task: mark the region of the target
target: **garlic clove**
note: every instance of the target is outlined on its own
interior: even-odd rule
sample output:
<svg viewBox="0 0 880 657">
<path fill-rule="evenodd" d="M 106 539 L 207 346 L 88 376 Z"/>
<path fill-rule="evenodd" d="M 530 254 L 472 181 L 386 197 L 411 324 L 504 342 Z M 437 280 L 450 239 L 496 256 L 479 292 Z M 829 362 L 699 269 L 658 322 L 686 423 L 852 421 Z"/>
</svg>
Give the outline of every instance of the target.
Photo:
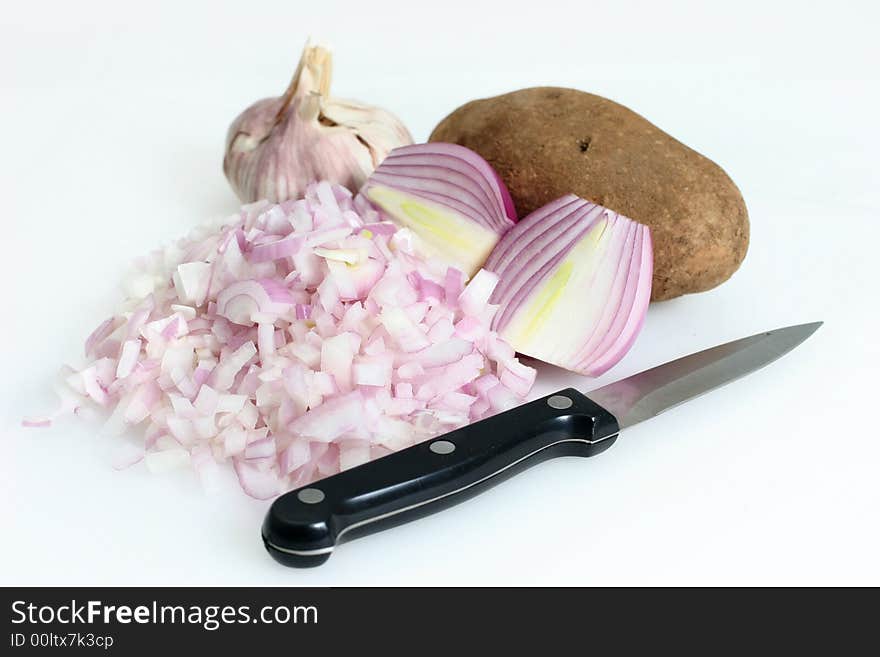
<svg viewBox="0 0 880 657">
<path fill-rule="evenodd" d="M 391 149 L 413 143 L 411 135 L 399 119 L 386 110 L 353 101 L 333 99 L 329 95 L 333 61 L 328 49 L 307 44 L 290 84 L 282 97 L 259 100 L 234 120 L 227 135 L 224 171 L 238 197 L 244 202 L 266 199 L 275 202 L 302 197 L 308 184 L 315 180 L 330 180 L 356 192 Z"/>
<path fill-rule="evenodd" d="M 371 171 L 382 162 L 389 152 L 400 145 L 413 143 L 410 133 L 392 114 L 380 108 L 370 108 L 359 105 L 353 101 L 331 99 L 324 107 L 324 116 L 339 125 L 346 127 L 354 132 L 370 151 L 373 165 Z"/>
</svg>

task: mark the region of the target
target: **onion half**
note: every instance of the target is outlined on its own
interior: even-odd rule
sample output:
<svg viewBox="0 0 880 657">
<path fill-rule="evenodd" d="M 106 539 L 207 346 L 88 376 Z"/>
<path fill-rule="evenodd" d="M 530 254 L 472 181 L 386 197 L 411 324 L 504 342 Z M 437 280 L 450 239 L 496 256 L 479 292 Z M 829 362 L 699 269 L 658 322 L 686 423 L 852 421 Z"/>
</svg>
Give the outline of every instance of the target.
<svg viewBox="0 0 880 657">
<path fill-rule="evenodd" d="M 459 269 L 470 277 L 481 267 L 502 235 L 515 225 L 516 215 L 510 194 L 497 174 L 483 158 L 467 148 L 455 144 L 430 143 L 399 147 L 393 150 L 367 180 L 360 194 L 401 227 L 413 232 L 416 248 L 425 256 L 439 259 Z"/>
<path fill-rule="evenodd" d="M 486 268 L 498 275 L 500 281 L 489 301 L 500 306 L 491 327 L 518 352 L 587 376 L 599 376 L 619 361 L 632 345 L 642 326 L 650 298 L 653 262 L 652 246 L 649 228 L 603 207 L 572 195 L 567 195 L 537 210 L 523 219 L 504 236 L 486 262 Z"/>
</svg>

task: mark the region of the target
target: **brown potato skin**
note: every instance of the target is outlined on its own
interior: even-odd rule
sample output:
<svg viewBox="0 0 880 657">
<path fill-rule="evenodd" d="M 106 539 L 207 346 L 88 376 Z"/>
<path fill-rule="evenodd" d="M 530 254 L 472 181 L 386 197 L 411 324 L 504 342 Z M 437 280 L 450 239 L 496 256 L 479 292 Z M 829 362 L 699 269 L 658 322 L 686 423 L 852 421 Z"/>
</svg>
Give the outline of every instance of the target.
<svg viewBox="0 0 880 657">
<path fill-rule="evenodd" d="M 718 165 L 678 141 L 626 107 L 602 97 L 572 89 L 539 86 L 467 103 L 439 122 L 429 141 L 457 143 L 476 151 L 494 167 L 508 187 L 520 217 L 567 193 L 574 193 L 632 218 L 651 227 L 654 247 L 653 302 L 713 288 L 728 279 L 743 261 L 748 247 L 749 221 L 745 203 L 736 185 Z"/>
</svg>

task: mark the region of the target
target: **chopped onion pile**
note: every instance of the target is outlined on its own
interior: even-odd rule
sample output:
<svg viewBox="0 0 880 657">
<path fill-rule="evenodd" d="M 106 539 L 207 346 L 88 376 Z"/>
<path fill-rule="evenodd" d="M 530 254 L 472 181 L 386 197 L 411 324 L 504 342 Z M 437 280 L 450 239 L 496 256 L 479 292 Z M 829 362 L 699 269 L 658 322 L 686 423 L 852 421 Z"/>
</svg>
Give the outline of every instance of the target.
<svg viewBox="0 0 880 657">
<path fill-rule="evenodd" d="M 455 144 L 429 143 L 398 147 L 392 151 L 369 178 L 360 193 L 398 225 L 411 229 L 416 237 L 415 247 L 428 257 L 438 258 L 462 270 L 470 277 L 481 267 L 502 235 L 515 225 L 516 215 L 513 202 L 504 184 L 489 164 L 475 152 Z"/>
<path fill-rule="evenodd" d="M 653 258 L 650 233 L 648 227 L 593 203 L 569 194 L 537 210 L 523 219 L 503 237 L 485 264 L 486 269 L 496 272 L 501 281 L 492 294 L 491 302 L 501 306 L 491 325 L 516 351 L 585 375 L 599 376 L 619 361 L 632 345 L 642 326 L 650 299 Z"/>
<path fill-rule="evenodd" d="M 116 462 L 121 467 L 145 460 L 153 471 L 190 463 L 208 489 L 216 485 L 220 462 L 231 462 L 245 491 L 256 498 L 270 497 L 516 405 L 529 393 L 536 371 L 518 362 L 511 347 L 489 328 L 497 307 L 488 303 L 499 278 L 480 270 L 465 287 L 464 272 L 413 252 L 411 232 L 384 221 L 365 204 L 355 203 L 346 189 L 325 182 L 309 185 L 305 199 L 272 205 L 264 201 L 249 205 L 221 225 L 194 231 L 188 238 L 141 261 L 137 273 L 126 283 L 129 299 L 121 313 L 103 322 L 86 340 L 87 367 L 67 374 L 62 411 L 75 411 L 94 404 L 112 411 L 106 427 L 115 434 L 136 425 L 144 429 L 144 445 L 121 447 Z M 25 423 L 43 427 L 49 420 L 37 418 Z"/>
</svg>

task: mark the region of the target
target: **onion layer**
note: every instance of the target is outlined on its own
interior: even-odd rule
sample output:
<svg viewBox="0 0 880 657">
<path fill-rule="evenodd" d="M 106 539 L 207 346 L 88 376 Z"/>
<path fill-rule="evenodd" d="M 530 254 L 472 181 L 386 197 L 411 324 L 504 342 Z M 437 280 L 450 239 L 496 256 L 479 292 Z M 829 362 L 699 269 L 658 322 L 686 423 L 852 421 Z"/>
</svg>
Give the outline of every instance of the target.
<svg viewBox="0 0 880 657">
<path fill-rule="evenodd" d="M 588 376 L 599 376 L 619 361 L 632 345 L 643 323 L 650 298 L 653 260 L 650 233 L 647 227 L 612 211 L 569 194 L 543 207 L 523 219 L 503 237 L 486 263 L 486 268 L 497 274 L 500 280 L 491 297 L 491 303 L 501 306 L 491 325 L 516 351 Z"/>
<path fill-rule="evenodd" d="M 429 257 L 441 259 L 471 276 L 481 267 L 501 236 L 514 226 L 516 215 L 512 200 L 503 183 L 488 163 L 473 151 L 455 144 L 431 143 L 405 146 L 394 149 L 369 178 L 361 191 L 361 196 L 367 199 L 400 226 L 412 232 L 415 237 L 416 248 Z"/>
</svg>

